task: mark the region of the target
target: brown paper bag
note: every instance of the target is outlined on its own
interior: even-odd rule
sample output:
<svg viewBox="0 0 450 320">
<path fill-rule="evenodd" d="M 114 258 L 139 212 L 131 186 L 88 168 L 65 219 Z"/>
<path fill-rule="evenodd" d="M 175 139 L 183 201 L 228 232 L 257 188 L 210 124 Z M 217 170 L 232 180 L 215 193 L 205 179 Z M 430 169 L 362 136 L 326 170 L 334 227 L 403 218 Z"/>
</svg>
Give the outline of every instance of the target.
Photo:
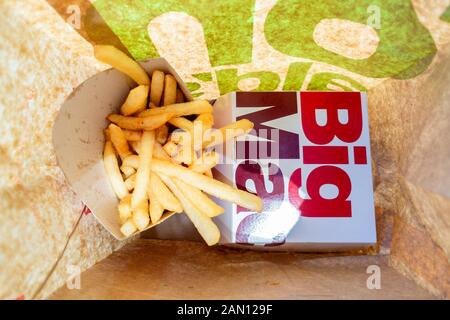
<svg viewBox="0 0 450 320">
<path fill-rule="evenodd" d="M 368 90 L 371 132 L 376 184 L 375 194 L 379 243 L 375 252 L 389 255 L 394 266 L 437 295 L 449 297 L 449 205 L 448 100 L 448 71 L 450 31 L 448 1 L 380 1 L 378 9 L 363 1 L 357 3 L 364 7 L 365 16 L 349 18 L 358 25 L 332 19 L 346 20 L 346 16 L 321 17 L 326 1 L 305 11 L 312 36 L 301 42 L 300 35 L 276 27 L 291 26 L 295 30 L 302 30 L 295 8 L 303 1 L 251 1 L 244 5 L 239 1 L 231 1 L 228 10 L 234 13 L 225 24 L 213 23 L 220 16 L 211 5 L 181 6 L 169 0 L 163 11 L 154 11 L 150 5 L 141 13 L 149 16 L 136 28 L 110 16 L 117 16 L 114 10 L 128 12 L 121 6 L 129 1 L 118 1 L 105 11 L 105 1 L 61 1 L 30 0 L 25 2 L 3 1 L 0 6 L 1 71 L 0 83 L 3 89 L 0 95 L 2 172 L 0 186 L 3 201 L 0 238 L 2 272 L 0 276 L 0 298 L 41 298 L 47 296 L 74 274 L 73 270 L 82 271 L 120 246 L 96 221 L 68 186 L 57 164 L 51 145 L 51 127 L 62 103 L 79 84 L 106 67 L 93 60 L 91 43 L 110 43 L 126 48 L 136 59 L 162 55 L 175 67 L 195 97 L 212 98 L 232 90 Z M 380 42 L 375 35 L 384 30 L 401 30 L 417 32 L 413 38 L 399 32 L 399 41 L 412 51 L 402 54 L 393 54 L 394 60 L 369 64 L 366 60 Z M 303 56 L 294 43 L 300 42 L 320 49 L 320 55 L 313 50 Z M 397 64 L 399 68 L 392 72 L 384 67 Z M 390 12 L 397 20 L 382 16 L 382 12 Z M 130 46 L 130 39 L 143 46 Z M 121 27 L 130 30 L 129 35 L 120 31 Z M 383 46 L 393 43 L 382 38 Z M 357 67 L 348 62 L 359 59 Z M 355 35 L 346 42 L 345 34 Z M 329 56 L 339 56 L 338 62 Z"/>
</svg>

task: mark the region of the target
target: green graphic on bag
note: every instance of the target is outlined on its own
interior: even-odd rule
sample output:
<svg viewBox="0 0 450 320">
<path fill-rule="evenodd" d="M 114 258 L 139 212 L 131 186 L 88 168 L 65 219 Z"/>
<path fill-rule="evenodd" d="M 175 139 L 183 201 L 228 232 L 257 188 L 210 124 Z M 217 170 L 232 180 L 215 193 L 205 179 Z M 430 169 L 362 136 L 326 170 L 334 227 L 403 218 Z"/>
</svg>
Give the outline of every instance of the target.
<svg viewBox="0 0 450 320">
<path fill-rule="evenodd" d="M 328 63 L 368 77 L 375 78 L 395 77 L 404 78 L 413 77 L 422 72 L 429 65 L 436 52 L 436 48 L 429 32 L 419 21 L 415 12 L 409 0 L 360 0 L 356 1 L 350 0 L 344 1 L 324 0 L 311 2 L 307 0 L 279 0 L 267 17 L 265 24 L 265 35 L 268 41 L 274 48 L 283 53 L 291 56 L 307 58 Z M 360 60 L 347 58 L 326 50 L 316 44 L 313 38 L 313 33 L 316 26 L 321 20 L 337 18 L 351 21 L 367 25 L 369 16 L 368 7 L 379 8 L 380 16 L 380 27 L 377 31 L 380 40 L 376 52 L 368 58 Z"/>
<path fill-rule="evenodd" d="M 410 0 L 315 0 L 280 0 L 266 4 L 261 0 L 214 0 L 95 0 L 84 18 L 85 33 L 96 37 L 88 40 L 95 42 L 102 37 L 98 33 L 106 28 L 128 51 L 137 60 L 159 57 L 158 48 L 149 35 L 149 25 L 157 18 L 175 13 L 183 13 L 198 23 L 203 32 L 202 40 L 208 60 L 201 72 L 190 71 L 188 62 L 184 71 L 191 74 L 189 86 L 196 97 L 217 90 L 220 94 L 240 90 L 240 84 L 250 79 L 258 85 L 245 90 L 269 91 L 276 90 L 366 90 L 366 86 L 359 82 L 372 83 L 377 79 L 391 78 L 404 79 L 413 78 L 426 70 L 436 54 L 437 49 L 430 33 L 420 22 Z M 377 39 L 372 52 L 362 57 L 343 54 L 317 41 L 315 33 L 324 21 L 335 21 L 351 23 L 361 27 L 362 33 L 354 34 L 346 29 L 342 32 L 353 41 L 353 52 L 365 49 L 358 37 L 369 39 L 371 33 Z M 276 60 L 277 66 L 268 61 L 259 61 L 262 40 L 269 57 L 272 51 L 286 59 Z M 337 39 L 339 30 L 328 29 L 329 39 Z M 444 21 L 450 21 L 450 7 L 439 18 Z M 168 34 L 173 35 L 166 20 L 160 28 L 167 28 Z M 267 10 L 267 15 L 261 15 L 261 10 Z M 176 23 L 177 18 L 172 18 L 172 23 Z"/>
<path fill-rule="evenodd" d="M 440 18 L 442 21 L 449 22 L 450 24 L 450 5 L 446 10 L 441 16 Z"/>
<path fill-rule="evenodd" d="M 135 59 L 153 58 L 159 56 L 155 47 L 148 35 L 147 28 L 150 21 L 163 14 L 171 12 L 183 12 L 196 18 L 203 26 L 209 56 L 212 66 L 247 63 L 251 61 L 254 0 L 217 0 L 213 1 L 205 0 L 133 0 L 99 0 L 94 2 L 95 7 L 121 41 L 128 49 Z"/>
</svg>

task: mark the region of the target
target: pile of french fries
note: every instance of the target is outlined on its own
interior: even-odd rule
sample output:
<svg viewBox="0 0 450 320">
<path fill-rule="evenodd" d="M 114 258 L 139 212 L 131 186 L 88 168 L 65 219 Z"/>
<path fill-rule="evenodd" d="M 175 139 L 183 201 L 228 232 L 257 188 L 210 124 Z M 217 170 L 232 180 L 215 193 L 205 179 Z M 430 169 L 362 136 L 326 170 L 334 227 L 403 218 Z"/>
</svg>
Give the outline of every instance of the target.
<svg viewBox="0 0 450 320">
<path fill-rule="evenodd" d="M 224 209 L 211 200 L 207 194 L 235 203 L 252 211 L 260 212 L 263 205 L 261 199 L 255 195 L 232 187 L 214 179 L 211 170 L 219 161 L 219 154 L 213 151 L 214 147 L 238 136 L 248 133 L 253 127 L 253 123 L 244 119 L 219 129 L 214 129 L 213 109 L 209 101 L 201 100 L 186 102 L 174 76 L 158 70 L 153 71 L 151 78 L 138 63 L 113 46 L 99 45 L 93 49 L 97 59 L 108 64 L 131 77 L 138 85 L 131 91 L 120 109 L 120 114 L 111 114 L 106 118 L 111 122 L 105 130 L 104 165 L 113 189 L 120 200 L 118 208 L 122 234 L 128 236 L 158 223 L 165 213 L 186 213 L 200 234 L 208 245 L 215 245 L 220 239 L 220 231 L 211 218 L 223 213 Z"/>
</svg>

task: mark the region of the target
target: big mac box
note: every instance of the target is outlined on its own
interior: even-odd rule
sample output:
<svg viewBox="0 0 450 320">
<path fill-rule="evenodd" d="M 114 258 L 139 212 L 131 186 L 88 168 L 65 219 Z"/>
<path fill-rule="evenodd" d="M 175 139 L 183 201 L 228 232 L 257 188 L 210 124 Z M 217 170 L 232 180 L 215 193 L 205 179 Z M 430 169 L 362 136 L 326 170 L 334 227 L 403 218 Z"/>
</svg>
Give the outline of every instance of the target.
<svg viewBox="0 0 450 320">
<path fill-rule="evenodd" d="M 365 247 L 376 243 L 376 233 L 372 179 L 369 131 L 366 94 L 357 92 L 234 92 L 218 98 L 214 105 L 214 114 L 219 126 L 245 117 L 254 123 L 254 129 L 244 137 L 223 147 L 224 161 L 216 169 L 215 176 L 234 184 L 241 189 L 256 193 L 263 199 L 264 209 L 262 213 L 250 212 L 238 206 L 223 202 L 227 214 L 217 217 L 222 233 L 222 242 L 268 249 L 292 249 L 309 251 L 342 250 Z"/>
<path fill-rule="evenodd" d="M 214 199 L 224 209 L 224 213 L 213 218 L 220 230 L 220 243 L 255 248 L 283 250 L 287 249 L 308 251 L 341 250 L 364 247 L 375 243 L 376 239 L 366 94 L 357 92 L 233 92 L 211 101 L 215 122 L 214 127 L 219 128 L 243 118 L 253 121 L 254 127 L 248 134 L 214 147 L 221 159 L 213 172 L 214 178 L 242 190 L 256 194 L 263 200 L 263 212 L 256 213 L 232 203 Z M 100 222 L 112 235 L 121 240 L 127 238 L 121 232 L 118 216 L 118 199 L 111 185 L 103 162 L 104 130 L 108 125 L 107 116 L 118 111 L 132 88 L 137 86 L 129 77 L 114 69 L 109 69 L 87 80 L 75 90 L 62 106 L 53 129 L 53 142 L 58 162 L 71 186 Z M 148 225 L 150 236 L 166 239 L 192 239 L 195 230 L 186 215 L 166 212 L 157 223 Z M 176 72 L 163 58 L 140 62 L 141 67 L 149 74 L 156 69 L 173 75 L 188 101 L 193 100 L 186 86 Z"/>
</svg>

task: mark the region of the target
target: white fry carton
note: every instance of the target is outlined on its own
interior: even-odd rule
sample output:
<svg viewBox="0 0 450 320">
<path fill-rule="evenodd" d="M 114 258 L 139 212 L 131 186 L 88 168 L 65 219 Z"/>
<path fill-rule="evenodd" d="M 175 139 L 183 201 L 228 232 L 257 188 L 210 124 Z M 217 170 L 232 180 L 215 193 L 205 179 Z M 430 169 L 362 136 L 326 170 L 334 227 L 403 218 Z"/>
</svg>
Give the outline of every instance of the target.
<svg viewBox="0 0 450 320">
<path fill-rule="evenodd" d="M 117 113 L 132 88 L 137 86 L 129 77 L 114 69 L 108 69 L 87 80 L 78 87 L 74 91 L 63 104 L 53 126 L 53 143 L 58 163 L 71 186 L 89 208 L 101 224 L 117 239 L 122 240 L 126 238 L 120 231 L 120 226 L 118 210 L 118 200 L 111 186 L 103 164 L 103 151 L 105 140 L 103 131 L 109 123 L 105 118 L 112 113 Z M 192 96 L 174 69 L 162 58 L 145 60 L 139 64 L 150 74 L 156 69 L 169 73 L 175 76 L 187 100 L 192 100 Z M 164 221 L 174 214 L 165 214 L 158 223 Z M 150 224 L 147 229 L 155 226 Z"/>
</svg>

